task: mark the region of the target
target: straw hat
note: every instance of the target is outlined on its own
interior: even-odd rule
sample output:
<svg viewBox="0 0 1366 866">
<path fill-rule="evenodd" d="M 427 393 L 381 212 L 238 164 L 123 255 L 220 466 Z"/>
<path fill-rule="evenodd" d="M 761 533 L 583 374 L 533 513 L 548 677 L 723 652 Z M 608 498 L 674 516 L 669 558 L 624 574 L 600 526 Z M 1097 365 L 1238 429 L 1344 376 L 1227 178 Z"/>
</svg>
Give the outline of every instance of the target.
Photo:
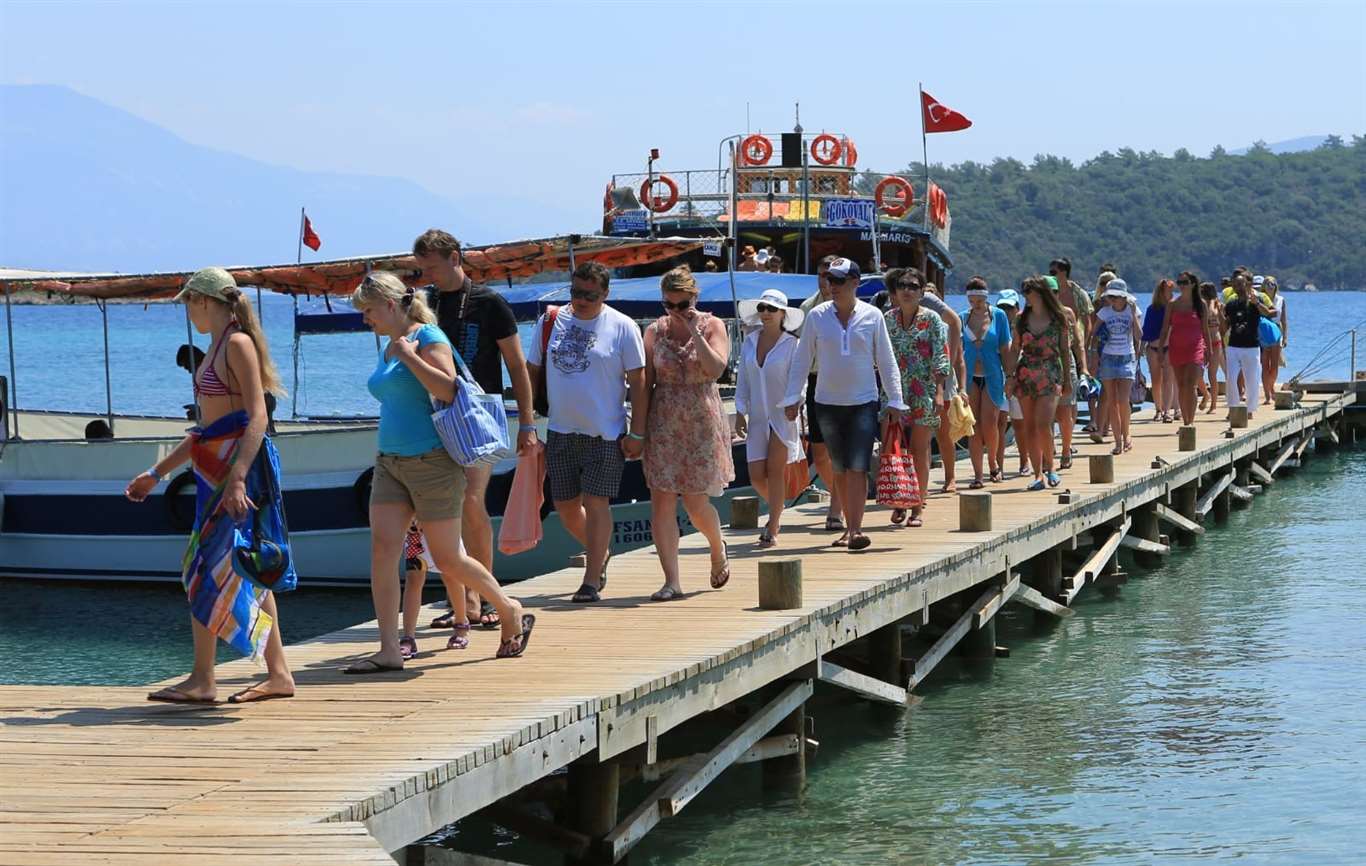
<svg viewBox="0 0 1366 866">
<path fill-rule="evenodd" d="M 740 300 L 737 307 L 740 318 L 747 326 L 756 327 L 761 325 L 757 307 L 762 304 L 783 309 L 785 313 L 782 327 L 791 332 L 799 328 L 804 320 L 805 313 L 801 309 L 790 306 L 788 297 L 778 289 L 771 288 L 763 291 L 758 300 Z"/>
</svg>

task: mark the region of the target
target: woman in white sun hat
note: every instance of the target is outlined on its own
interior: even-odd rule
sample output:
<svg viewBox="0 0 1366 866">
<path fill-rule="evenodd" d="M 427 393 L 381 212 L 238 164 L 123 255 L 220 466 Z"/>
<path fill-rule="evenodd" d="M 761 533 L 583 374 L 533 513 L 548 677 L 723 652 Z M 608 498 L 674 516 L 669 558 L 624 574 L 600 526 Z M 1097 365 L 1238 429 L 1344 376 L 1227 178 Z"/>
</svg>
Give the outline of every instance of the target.
<svg viewBox="0 0 1366 866">
<path fill-rule="evenodd" d="M 793 333 L 800 327 L 805 315 L 799 308 L 790 307 L 786 294 L 776 289 L 766 289 L 758 300 L 739 301 L 738 313 L 749 332 L 742 343 L 735 400 L 735 433 L 745 438 L 750 481 L 769 507 L 768 522 L 759 535 L 758 548 L 773 548 L 779 534 L 786 493 L 786 466 L 803 457 L 798 422 L 787 418 L 782 404 L 790 366 L 799 342 Z"/>
</svg>

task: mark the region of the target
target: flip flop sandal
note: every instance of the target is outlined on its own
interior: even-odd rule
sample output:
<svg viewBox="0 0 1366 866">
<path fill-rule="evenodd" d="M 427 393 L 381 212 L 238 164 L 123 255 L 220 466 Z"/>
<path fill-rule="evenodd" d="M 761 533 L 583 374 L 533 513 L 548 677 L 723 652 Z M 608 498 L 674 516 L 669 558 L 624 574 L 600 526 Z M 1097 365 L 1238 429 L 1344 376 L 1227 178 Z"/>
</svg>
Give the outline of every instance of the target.
<svg viewBox="0 0 1366 866">
<path fill-rule="evenodd" d="M 1132 441 L 1126 441 L 1123 448 L 1124 452 L 1128 452 L 1132 450 L 1133 446 Z"/>
<path fill-rule="evenodd" d="M 1060 459 L 1059 464 L 1059 469 L 1064 470 L 1071 469 L 1073 464 L 1071 457 L 1067 456 Z"/>
<path fill-rule="evenodd" d="M 848 548 L 850 552 L 854 552 L 861 551 L 867 548 L 871 545 L 871 539 L 862 533 L 858 533 L 848 541 Z"/>
<path fill-rule="evenodd" d="M 726 558 L 721 568 L 710 576 L 710 583 L 713 589 L 721 589 L 729 582 L 731 572 L 727 549 L 726 554 Z"/>
<path fill-rule="evenodd" d="M 776 545 L 776 540 L 766 527 L 760 534 L 757 544 L 758 549 L 770 549 Z"/>
<path fill-rule="evenodd" d="M 342 670 L 343 675 L 368 675 L 387 672 L 400 672 L 404 669 L 402 665 L 393 666 L 383 665 L 371 658 L 366 658 Z"/>
<path fill-rule="evenodd" d="M 399 643 L 400 652 L 405 660 L 414 658 L 418 653 L 418 649 L 415 637 L 405 636 L 400 638 Z"/>
<path fill-rule="evenodd" d="M 906 520 L 906 513 L 905 509 L 893 509 L 890 518 L 891 523 L 895 525 L 900 525 Z"/>
<path fill-rule="evenodd" d="M 838 547 L 847 547 L 849 543 L 847 535 L 842 536 L 831 543 L 831 546 Z"/>
<path fill-rule="evenodd" d="M 200 705 L 207 706 L 218 704 L 216 699 L 197 698 L 176 687 L 167 687 L 147 695 L 148 701 L 178 704 Z"/>
<path fill-rule="evenodd" d="M 991 471 L 989 478 L 992 483 L 1002 483 L 1004 480 L 1004 472 L 1000 467 Z"/>
<path fill-rule="evenodd" d="M 485 630 L 493 630 L 499 628 L 501 624 L 501 620 L 496 608 L 489 602 L 485 600 L 481 600 L 481 605 L 478 620 L 481 628 Z"/>
<path fill-rule="evenodd" d="M 447 649 L 458 649 L 462 650 L 468 648 L 470 642 L 468 637 L 471 626 L 467 623 L 463 623 L 454 625 L 454 632 L 449 639 L 447 645 Z"/>
<path fill-rule="evenodd" d="M 923 527 L 923 518 L 919 515 L 912 515 L 907 523 L 907 526 L 912 528 Z"/>
<path fill-rule="evenodd" d="M 511 638 L 502 641 L 496 654 L 496 658 L 513 658 L 520 657 L 528 647 L 536 620 L 535 614 L 523 614 L 521 621 L 522 631 Z"/>
<path fill-rule="evenodd" d="M 1124 449 L 1121 444 L 1116 444 L 1111 450 L 1111 455 L 1118 455 L 1122 453 Z"/>
<path fill-rule="evenodd" d="M 1045 489 L 1045 481 L 1042 479 L 1037 479 L 1026 487 L 1026 491 L 1041 491 Z"/>
<path fill-rule="evenodd" d="M 832 516 L 827 516 L 825 520 L 825 531 L 839 531 L 843 532 L 846 528 L 843 522 L 840 518 Z"/>
<path fill-rule="evenodd" d="M 429 625 L 430 628 L 439 629 L 452 628 L 454 623 L 453 613 L 447 613 L 434 618 Z"/>
<path fill-rule="evenodd" d="M 975 490 L 984 488 L 985 485 L 982 479 L 973 479 L 969 485 L 969 490 Z"/>
<path fill-rule="evenodd" d="M 1049 487 L 1056 487 L 1060 485 L 1061 480 L 1056 472 L 1051 471 L 1044 474 Z"/>
<path fill-rule="evenodd" d="M 665 602 L 683 599 L 683 593 L 667 585 L 650 596 L 651 601 L 660 602 Z"/>
<path fill-rule="evenodd" d="M 587 584 L 582 584 L 571 598 L 571 602 L 581 604 L 599 602 L 601 598 L 599 590 Z"/>
<path fill-rule="evenodd" d="M 274 693 L 265 691 L 262 685 L 255 685 L 232 695 L 227 699 L 229 704 L 244 704 L 272 700 L 294 698 L 293 694 Z M 246 697 L 253 694 L 253 697 Z"/>
<path fill-rule="evenodd" d="M 606 556 L 600 575 L 600 580 L 599 589 L 601 590 L 606 588 L 607 582 L 607 576 L 608 566 L 612 557 L 610 550 Z"/>
<path fill-rule="evenodd" d="M 1103 444 L 1105 438 L 1097 431 L 1090 431 L 1088 435 L 1092 442 L 1098 444 Z"/>
</svg>

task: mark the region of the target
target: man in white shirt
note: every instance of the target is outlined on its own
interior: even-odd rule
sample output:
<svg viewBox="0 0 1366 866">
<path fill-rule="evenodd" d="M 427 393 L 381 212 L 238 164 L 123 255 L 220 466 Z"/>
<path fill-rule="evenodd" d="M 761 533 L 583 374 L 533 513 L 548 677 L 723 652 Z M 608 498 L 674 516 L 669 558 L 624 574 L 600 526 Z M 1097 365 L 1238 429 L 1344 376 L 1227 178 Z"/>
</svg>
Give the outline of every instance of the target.
<svg viewBox="0 0 1366 866">
<path fill-rule="evenodd" d="M 878 434 L 878 384 L 880 379 L 892 417 L 898 420 L 907 407 L 902 398 L 899 374 L 885 320 L 876 308 L 856 298 L 860 274 L 857 264 L 847 258 L 838 258 L 831 262 L 825 276 L 831 291 L 831 301 L 816 305 L 806 320 L 790 370 L 784 404 L 788 419 L 796 419 L 813 361 L 819 360 L 820 373 L 815 392 L 815 420 L 820 426 L 833 466 L 847 528 L 836 544 L 859 552 L 872 543 L 861 530 L 873 444 Z"/>
<path fill-rule="evenodd" d="M 829 455 L 815 417 L 815 389 L 819 374 L 819 365 L 815 363 L 808 377 L 806 399 L 807 429 L 812 459 L 819 479 L 824 483 L 830 494 L 830 500 L 825 525 L 827 531 L 846 531 L 842 519 L 842 508 L 840 494 Z M 804 316 L 817 306 L 830 300 L 830 286 L 826 279 L 830 263 L 839 257 L 828 254 L 819 261 L 817 273 L 817 291 L 802 302 L 800 309 Z"/>
<path fill-rule="evenodd" d="M 571 304 L 557 314 L 544 351 L 539 339 L 533 342 L 527 358 L 533 381 L 544 370 L 549 407 L 546 463 L 554 505 L 566 530 L 586 548 L 585 577 L 573 600 L 580 603 L 597 602 L 605 575 L 612 529 L 610 500 L 618 494 L 625 460 L 641 457 L 648 411 L 648 393 L 645 386 L 643 340 L 639 327 L 628 317 L 605 304 L 611 273 L 599 263 L 589 261 L 576 267 L 571 279 Z M 544 316 L 533 333 L 543 334 Z M 631 408 L 629 427 L 625 404 L 629 397 Z"/>
</svg>

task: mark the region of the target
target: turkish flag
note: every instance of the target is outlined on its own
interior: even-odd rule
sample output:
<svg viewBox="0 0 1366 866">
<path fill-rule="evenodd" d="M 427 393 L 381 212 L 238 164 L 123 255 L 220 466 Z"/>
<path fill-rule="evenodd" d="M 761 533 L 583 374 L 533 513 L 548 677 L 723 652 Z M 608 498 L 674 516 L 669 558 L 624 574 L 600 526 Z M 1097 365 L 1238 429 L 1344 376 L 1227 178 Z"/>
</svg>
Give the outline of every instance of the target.
<svg viewBox="0 0 1366 866">
<path fill-rule="evenodd" d="M 969 128 L 973 123 L 960 113 L 944 105 L 922 90 L 921 92 L 923 129 L 927 133 L 935 133 L 959 131 Z"/>
<path fill-rule="evenodd" d="M 315 232 L 311 224 L 311 220 L 305 215 L 304 219 L 302 243 L 313 251 L 317 251 L 321 245 L 321 239 Z"/>
</svg>

